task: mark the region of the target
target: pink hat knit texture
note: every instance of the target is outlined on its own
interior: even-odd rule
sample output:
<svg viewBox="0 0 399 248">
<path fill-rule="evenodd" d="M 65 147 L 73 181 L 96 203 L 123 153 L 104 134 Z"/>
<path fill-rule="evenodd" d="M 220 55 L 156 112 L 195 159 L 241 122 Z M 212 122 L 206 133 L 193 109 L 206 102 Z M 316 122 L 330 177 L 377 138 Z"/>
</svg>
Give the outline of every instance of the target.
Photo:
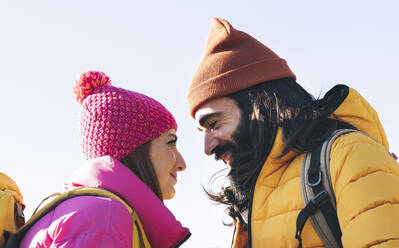
<svg viewBox="0 0 399 248">
<path fill-rule="evenodd" d="M 118 159 L 122 159 L 142 145 L 158 137 L 171 128 L 177 129 L 177 125 L 173 116 L 165 107 L 155 100 L 149 97 L 139 93 L 112 86 L 109 79 L 104 73 L 96 71 L 89 71 L 81 74 L 76 83 L 74 90 L 75 98 L 82 106 L 80 121 L 80 138 L 82 151 L 86 160 L 108 155 Z"/>
</svg>

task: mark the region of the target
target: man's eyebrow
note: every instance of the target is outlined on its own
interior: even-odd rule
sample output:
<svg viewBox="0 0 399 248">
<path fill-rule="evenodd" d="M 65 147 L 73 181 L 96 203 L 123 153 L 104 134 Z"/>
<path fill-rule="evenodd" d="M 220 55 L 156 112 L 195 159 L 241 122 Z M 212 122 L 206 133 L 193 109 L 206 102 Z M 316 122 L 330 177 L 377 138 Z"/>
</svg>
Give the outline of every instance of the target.
<svg viewBox="0 0 399 248">
<path fill-rule="evenodd" d="M 200 126 L 204 126 L 204 125 L 207 121 L 209 119 L 213 117 L 217 117 L 221 115 L 223 113 L 221 112 L 213 112 L 215 113 L 210 113 L 205 115 L 200 118 L 199 123 Z"/>
</svg>

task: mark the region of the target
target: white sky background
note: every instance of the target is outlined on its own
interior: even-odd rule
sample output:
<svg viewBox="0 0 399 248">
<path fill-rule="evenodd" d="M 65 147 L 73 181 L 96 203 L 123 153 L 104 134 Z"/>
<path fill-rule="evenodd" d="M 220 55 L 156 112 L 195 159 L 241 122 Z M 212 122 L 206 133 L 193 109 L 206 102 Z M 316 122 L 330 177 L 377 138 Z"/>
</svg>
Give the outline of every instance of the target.
<svg viewBox="0 0 399 248">
<path fill-rule="evenodd" d="M 399 3 L 395 1 L 248 1 L 121 1 L 87 0 L 49 1 L 15 1 L 0 0 L 0 114 L 0 170 L 15 179 L 22 191 L 27 207 L 26 212 L 28 217 L 41 199 L 53 192 L 62 190 L 62 181 L 83 162 L 78 143 L 78 116 L 79 106 L 73 98 L 72 89 L 77 73 L 87 69 L 102 70 L 111 78 L 113 85 L 144 93 L 160 101 L 174 114 L 179 124 L 179 138 L 178 145 L 187 163 L 187 170 L 179 175 L 176 198 L 165 203 L 180 221 L 191 229 L 192 237 L 182 247 L 228 247 L 231 241 L 232 228 L 222 226 L 222 220 L 228 221 L 221 208 L 210 203 L 203 192 L 201 184 L 207 185 L 209 177 L 224 166 L 222 162 L 217 162 L 203 154 L 203 140 L 188 112 L 186 95 L 191 78 L 202 56 L 208 35 L 211 17 L 217 16 L 229 20 L 233 26 L 252 35 L 287 60 L 299 83 L 316 96 L 322 95 L 335 84 L 344 83 L 358 90 L 378 112 L 389 139 L 392 151 L 399 153 L 398 81 L 399 35 Z"/>
</svg>

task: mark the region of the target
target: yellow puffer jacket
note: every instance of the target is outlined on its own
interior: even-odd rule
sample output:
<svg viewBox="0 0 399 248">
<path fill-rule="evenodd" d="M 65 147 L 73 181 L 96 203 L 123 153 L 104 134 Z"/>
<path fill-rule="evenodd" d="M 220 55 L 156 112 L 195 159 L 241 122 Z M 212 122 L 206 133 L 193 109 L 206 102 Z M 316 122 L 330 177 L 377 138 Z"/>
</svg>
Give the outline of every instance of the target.
<svg viewBox="0 0 399 248">
<path fill-rule="evenodd" d="M 331 149 L 330 164 L 331 177 L 337 203 L 337 212 L 342 233 L 342 242 L 344 247 L 354 248 L 359 247 L 399 247 L 399 164 L 389 155 L 387 139 L 381 124 L 375 111 L 355 90 L 349 88 L 349 94 L 334 113 L 340 119 L 350 123 L 363 132 L 376 139 L 379 143 L 360 133 L 351 133 L 340 136 L 334 143 Z M 296 222 L 298 214 L 304 207 L 301 191 L 300 178 L 300 172 L 304 155 L 300 155 L 288 164 L 284 162 L 293 157 L 294 153 L 289 153 L 281 159 L 276 158 L 281 154 L 284 144 L 282 131 L 278 130 L 273 146 L 256 182 L 250 212 L 248 244 L 251 248 L 278 247 L 298 247 L 298 242 L 295 238 Z M 302 233 L 303 247 L 325 247 L 308 219 Z M 242 228 L 236 228 L 232 247 L 247 247 L 246 236 Z"/>
<path fill-rule="evenodd" d="M 17 228 L 21 226 L 23 221 L 19 216 L 15 216 L 15 205 L 17 201 L 21 205 L 21 211 L 25 207 L 23 201 L 21 192 L 14 180 L 13 180 L 4 173 L 0 173 L 0 247 L 3 247 L 4 241 L 3 232 L 6 231 L 13 233 L 16 232 Z"/>
</svg>

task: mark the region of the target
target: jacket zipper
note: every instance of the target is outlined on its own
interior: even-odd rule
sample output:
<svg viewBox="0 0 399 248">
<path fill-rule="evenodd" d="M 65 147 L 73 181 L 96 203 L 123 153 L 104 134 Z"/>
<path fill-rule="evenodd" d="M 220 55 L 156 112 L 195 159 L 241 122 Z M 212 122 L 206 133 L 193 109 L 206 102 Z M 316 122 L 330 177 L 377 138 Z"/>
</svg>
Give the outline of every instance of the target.
<svg viewBox="0 0 399 248">
<path fill-rule="evenodd" d="M 267 150 L 267 155 L 265 161 L 263 161 L 263 165 L 264 164 L 259 170 L 257 173 L 256 177 L 255 182 L 252 186 L 250 191 L 250 195 L 248 213 L 248 234 L 247 232 L 248 238 L 248 248 L 252 248 L 252 239 L 251 230 L 252 208 L 253 199 L 255 186 L 260 173 L 263 167 L 274 144 L 276 135 L 277 133 L 277 127 L 275 127 L 273 131 L 273 134 L 272 141 L 269 145 L 269 146 Z"/>
<path fill-rule="evenodd" d="M 250 193 L 249 207 L 248 214 L 248 234 L 247 232 L 248 238 L 248 248 L 251 248 L 252 246 L 251 234 L 251 230 L 252 206 L 253 196 L 254 190 L 256 183 L 256 181 L 260 173 L 257 174 L 255 182 L 251 188 Z"/>
</svg>

